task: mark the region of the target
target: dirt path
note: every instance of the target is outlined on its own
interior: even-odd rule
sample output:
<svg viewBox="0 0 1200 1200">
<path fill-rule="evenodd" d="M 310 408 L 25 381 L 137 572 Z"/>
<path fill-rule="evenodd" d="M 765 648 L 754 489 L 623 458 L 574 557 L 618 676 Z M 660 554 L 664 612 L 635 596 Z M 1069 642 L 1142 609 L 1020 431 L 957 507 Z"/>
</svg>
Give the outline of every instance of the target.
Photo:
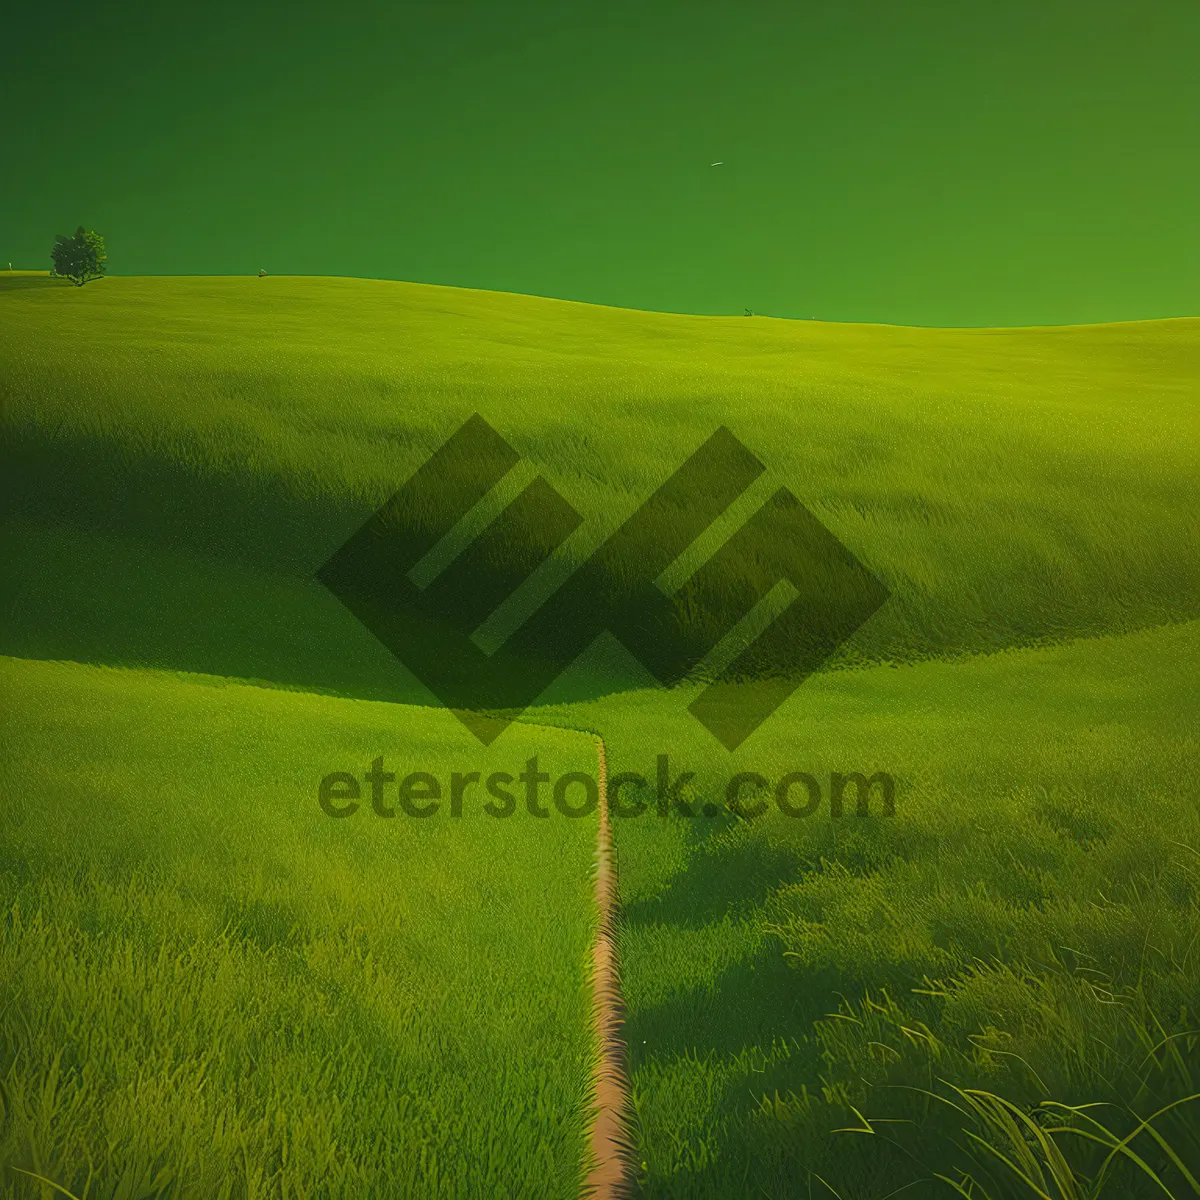
<svg viewBox="0 0 1200 1200">
<path fill-rule="evenodd" d="M 623 1009 L 620 993 L 615 923 L 617 907 L 617 890 L 611 825 L 607 801 L 607 767 L 604 741 L 596 734 L 598 764 L 599 812 L 596 889 L 600 919 L 593 951 L 593 1010 L 600 1055 L 594 1086 L 595 1121 L 589 1144 L 595 1162 L 585 1181 L 583 1195 L 598 1200 L 621 1200 L 631 1194 L 636 1162 L 630 1120 L 632 1110 L 626 1047 L 622 1035 Z"/>
</svg>

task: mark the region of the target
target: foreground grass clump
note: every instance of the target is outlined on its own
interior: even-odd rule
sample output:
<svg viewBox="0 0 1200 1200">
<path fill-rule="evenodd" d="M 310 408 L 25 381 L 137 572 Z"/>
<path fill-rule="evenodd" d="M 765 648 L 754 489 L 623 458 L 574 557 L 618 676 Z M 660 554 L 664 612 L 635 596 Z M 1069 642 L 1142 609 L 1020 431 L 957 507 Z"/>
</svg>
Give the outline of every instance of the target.
<svg viewBox="0 0 1200 1200">
<path fill-rule="evenodd" d="M 4 707 L 21 718 L 6 734 L 0 769 L 5 817 L 0 842 L 0 1196 L 48 1195 L 14 1167 L 43 1176 L 89 1200 L 124 1197 L 576 1195 L 582 1176 L 593 1051 L 586 969 L 595 922 L 591 878 L 595 820 L 489 818 L 468 792 L 462 817 L 380 819 L 370 811 L 368 787 L 359 814 L 333 821 L 318 807 L 318 781 L 333 770 L 363 774 L 377 755 L 397 774 L 425 769 L 446 783 L 452 770 L 520 770 L 532 754 L 546 772 L 595 771 L 592 739 L 556 731 L 511 730 L 497 750 L 486 752 L 447 715 L 143 672 L 4 659 L 0 663 Z"/>
<path fill-rule="evenodd" d="M 1099 1181 L 1106 1197 L 1164 1195 L 1147 1168 L 1176 1196 L 1190 1195 L 1200 1161 L 1200 809 L 1195 786 L 1200 710 L 1178 667 L 1200 655 L 1200 625 L 1194 624 L 957 662 L 831 673 L 813 679 L 735 754 L 726 754 L 682 709 L 642 692 L 536 716 L 595 724 L 608 730 L 610 770 L 641 773 L 653 807 L 656 755 L 669 749 L 672 776 L 694 772 L 687 799 L 723 805 L 726 782 L 738 771 L 756 771 L 773 783 L 790 771 L 808 771 L 826 788 L 818 811 L 806 818 L 783 817 L 774 806 L 755 820 L 645 816 L 616 822 L 625 992 L 646 1196 L 827 1195 L 869 1200 L 908 1183 L 920 1194 L 952 1196 L 949 1181 L 975 1180 L 974 1197 L 1039 1196 L 973 1134 L 1013 1160 L 1028 1151 L 1047 1173 L 1055 1166 L 1023 1119 L 1052 1130 L 1077 1191 L 1044 1183 L 1053 1200 L 1091 1196 L 1084 1180 Z M 884 817 L 877 790 L 868 817 L 830 818 L 827 782 L 832 771 L 889 772 L 896 780 L 895 815 Z M 1132 1140 L 1105 1165 L 1112 1141 Z"/>
</svg>

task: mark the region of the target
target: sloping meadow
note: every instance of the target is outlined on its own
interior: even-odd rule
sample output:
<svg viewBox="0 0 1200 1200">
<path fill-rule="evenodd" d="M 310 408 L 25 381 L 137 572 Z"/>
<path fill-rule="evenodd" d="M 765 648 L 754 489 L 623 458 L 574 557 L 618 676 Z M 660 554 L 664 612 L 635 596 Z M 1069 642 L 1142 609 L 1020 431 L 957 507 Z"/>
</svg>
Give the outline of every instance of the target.
<svg viewBox="0 0 1200 1200">
<path fill-rule="evenodd" d="M 514 804 L 511 817 L 481 785 L 466 788 L 455 813 L 452 773 L 503 774 L 512 783 L 532 757 L 548 776 L 597 771 L 592 738 L 553 730 L 512 729 L 502 745 L 487 752 L 446 712 L 315 696 L 170 673 L 0 658 L 0 694 L 13 714 L 0 758 L 0 1164 L 0 1196 L 42 1195 L 27 1171 L 83 1197 L 401 1196 L 578 1195 L 584 1177 L 595 1048 L 588 969 L 596 921 L 593 887 L 596 818 L 536 820 Z M 409 801 L 416 815 L 401 806 L 404 778 L 417 774 Z M 378 810 L 369 776 L 377 759 L 381 776 Z"/>
<path fill-rule="evenodd" d="M 617 825 L 624 977 L 645 1192 L 650 1195 L 834 1194 L 860 1200 L 943 1174 L 977 1197 L 1163 1192 L 1123 1150 L 1104 1168 L 1106 1129 L 1136 1135 L 1143 1163 L 1177 1191 L 1200 1175 L 1194 1134 L 1197 877 L 1195 694 L 1185 686 L 1200 609 L 1200 446 L 1195 439 L 1200 320 L 1027 330 L 931 330 L 647 313 L 377 280 L 112 278 L 88 289 L 0 288 L 5 587 L 2 652 L 29 658 L 150 665 L 352 697 L 429 703 L 430 696 L 313 577 L 317 569 L 474 413 L 480 413 L 521 459 L 484 505 L 492 516 L 540 473 L 580 515 L 579 527 L 483 629 L 494 645 L 722 425 L 763 463 L 763 472 L 663 578 L 677 587 L 777 490 L 786 486 L 889 590 L 882 606 L 779 711 L 731 755 L 687 711 L 692 685 L 654 691 L 629 656 L 590 655 L 527 720 L 603 731 L 611 774 L 643 773 L 648 813 Z M 316 1177 L 319 1146 L 338 1145 L 331 1177 L 346 1195 L 372 1177 L 501 1191 L 544 1174 L 558 1191 L 574 1187 L 589 1039 L 575 954 L 587 943 L 591 821 L 396 821 L 326 818 L 310 796 L 316 756 L 366 755 L 388 728 L 442 760 L 461 731 L 448 714 L 257 689 L 217 688 L 149 674 L 31 665 L 11 668 L 41 704 L 8 786 L 24 816 L 6 832 L 10 971 L 39 1046 L 86 1045 L 83 1059 L 20 1058 L 22 1144 L 69 1171 L 96 1140 L 99 1089 L 79 1073 L 115 1038 L 134 1061 L 130 1000 L 150 945 L 181 982 L 155 1020 L 201 1012 L 230 955 L 269 998 L 245 1021 L 236 983 L 224 981 L 206 1022 L 225 1065 L 176 1050 L 150 1074 L 163 1089 L 195 1077 L 182 1127 L 134 1129 L 138 1099 L 109 1110 L 141 1172 L 167 1144 L 196 1147 L 236 1128 L 264 1188 Z M 141 815 L 166 797 L 240 872 L 224 900 L 208 853 L 182 855 L 165 820 Z M 892 776 L 895 812 L 830 811 L 833 773 Z M 467 924 L 454 937 L 411 912 L 394 935 L 397 875 Z M 657 816 L 657 758 L 693 773 L 694 816 Z M 825 792 L 803 821 L 780 811 L 771 790 L 788 773 L 811 773 Z M 363 1038 L 335 1048 L 329 1022 L 356 986 L 377 1015 Z M 269 1117 L 321 1079 L 332 1094 L 318 1130 Z M 726 781 L 740 769 L 766 778 L 766 813 L 752 819 L 729 809 Z M 174 890 L 106 830 L 109 818 L 193 884 Z M 454 1088 L 464 1070 L 495 1078 L 487 1121 Z M 304 763 L 306 797 L 275 811 L 263 797 Z M 544 735 L 513 727 L 488 752 L 521 760 Z M 207 1071 L 243 1096 L 223 1117 L 200 1085 Z M 376 1011 L 405 987 L 424 998 L 389 1027 Z M 461 1010 L 468 982 L 495 977 L 497 1003 Z M 500 1110 L 510 1175 L 473 1174 L 459 1159 L 497 1164 Z M 259 1038 L 261 1067 L 235 1087 L 242 1038 Z M 290 1050 L 286 1005 L 303 1008 L 312 1044 Z M 703 636 L 704 614 L 682 590 L 682 636 Z M 398 1087 L 407 1106 L 380 1140 L 378 1114 Z M 512 873 L 481 887 L 482 861 L 510 863 Z M 230 754 L 251 784 L 212 775 Z M 1159 1106 L 1163 1138 L 1136 1130 Z M 60 846 L 48 821 L 75 820 Z M 433 1119 L 458 1104 L 479 1118 Z M 1105 1104 L 1075 1115 L 1044 1105 Z"/>
<path fill-rule="evenodd" d="M 496 506 L 540 472 L 583 520 L 507 613 L 508 627 L 580 562 L 721 425 L 729 428 L 766 470 L 691 554 L 694 566 L 779 487 L 787 488 L 888 587 L 892 599 L 838 653 L 838 662 L 906 661 L 1141 627 L 1200 613 L 1200 544 L 1194 524 L 1200 451 L 1181 431 L 1195 423 L 1198 323 L 1182 320 L 1082 328 L 951 331 L 642 313 L 527 297 L 398 283 L 323 279 L 112 279 L 92 288 L 0 291 L 7 553 L 24 579 L 6 635 L 10 653 L 100 654 L 224 674 L 240 656 L 244 674 L 359 695 L 395 695 L 397 668 L 311 580 L 314 571 L 473 413 L 479 412 L 523 459 L 494 499 Z M 69 609 L 81 586 L 102 591 L 90 622 Z M 235 586 L 219 582 L 226 571 L 242 571 Z"/>
<path fill-rule="evenodd" d="M 624 787 L 615 831 L 622 920 L 623 981 L 645 1196 L 823 1195 L 869 1200 L 905 1186 L 920 1195 L 955 1195 L 939 1174 L 981 1197 L 1186 1196 L 1200 1169 L 1200 942 L 1199 706 L 1183 665 L 1200 660 L 1200 622 L 955 661 L 828 672 L 812 678 L 755 734 L 730 754 L 687 712 L 691 689 L 615 695 L 584 705 L 534 710 L 533 719 L 588 724 L 606 731 L 610 776 L 641 775 Z M 833 814 L 836 775 L 874 780 L 863 808 L 854 782 Z"/>
</svg>

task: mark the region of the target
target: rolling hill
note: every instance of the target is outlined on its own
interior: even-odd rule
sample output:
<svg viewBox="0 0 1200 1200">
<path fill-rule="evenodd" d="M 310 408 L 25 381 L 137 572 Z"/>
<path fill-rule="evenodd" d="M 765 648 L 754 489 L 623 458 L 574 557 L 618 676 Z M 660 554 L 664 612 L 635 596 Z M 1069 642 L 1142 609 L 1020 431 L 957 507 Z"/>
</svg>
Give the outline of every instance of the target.
<svg viewBox="0 0 1200 1200">
<path fill-rule="evenodd" d="M 1181 1194 L 1200 1171 L 1194 1059 L 1200 845 L 1194 675 L 1200 588 L 1200 318 L 1082 327 L 951 330 L 650 313 L 427 285 L 328 278 L 110 278 L 77 290 L 21 275 L 0 279 L 3 702 L 16 718 L 3 746 L 5 824 L 0 849 L 6 991 L 0 991 L 0 1143 L 14 1165 L 74 1187 L 105 1198 L 139 1185 L 169 1196 L 214 1195 L 199 1165 L 217 1125 L 252 1140 L 232 1195 L 298 1195 L 320 1176 L 320 1154 L 342 1146 L 328 1195 L 388 1194 L 397 1181 L 449 1196 L 480 1184 L 461 1164 L 481 1161 L 510 1190 L 544 1172 L 559 1195 L 577 1188 L 589 1040 L 583 1024 L 592 821 L 456 824 L 444 811 L 381 844 L 369 822 L 330 822 L 315 805 L 324 761 L 359 762 L 389 733 L 437 763 L 542 752 L 578 769 L 589 729 L 604 734 L 611 773 L 640 772 L 651 813 L 617 824 L 622 960 L 643 1195 L 835 1194 L 862 1200 L 944 1175 L 981 1198 L 1038 1195 L 985 1149 L 1032 1154 L 1046 1190 L 1098 1176 L 1107 1134 L 1057 1105 L 1103 1104 L 1101 1127 L 1134 1137 L 1145 1171 L 1120 1150 L 1102 1179 L 1118 1195 Z M 694 685 L 650 689 L 646 672 L 604 638 L 486 753 L 314 578 L 315 570 L 474 412 L 482 415 L 522 460 L 479 508 L 486 518 L 541 474 L 584 518 L 560 549 L 483 626 L 495 644 L 719 427 L 727 427 L 766 466 L 763 475 L 683 556 L 663 585 L 677 588 L 778 487 L 785 486 L 888 587 L 889 601 L 732 755 L 686 713 Z M 737 773 L 889 772 L 896 784 L 895 815 L 741 818 L 723 803 Z M 712 817 L 657 816 L 651 799 L 657 757 L 693 774 L 686 794 Z M 355 1033 L 352 1054 L 331 1042 L 336 1006 L 385 1005 L 405 979 L 417 990 Z M 177 1124 L 139 1123 L 138 1112 L 183 1085 L 231 1090 L 224 1117 L 205 1098 L 179 1104 Z M 233 962 L 262 1000 L 243 1028 L 234 992 L 211 991 Z M 1062 1163 L 1004 1122 L 1004 1104 L 1055 1133 Z M 355 1135 L 297 1112 L 332 1088 Z M 140 988 L 159 999 L 132 1041 L 122 1013 Z M 417 1132 L 364 1114 L 410 1095 Z M 172 996 L 211 1031 L 208 1056 L 185 1038 Z M 462 1079 L 489 1080 L 465 1125 L 440 1117 L 462 1106 Z M 256 1039 L 256 1077 L 240 1088 L 244 1039 Z M 161 1074 L 129 1084 L 138 1055 Z"/>
</svg>

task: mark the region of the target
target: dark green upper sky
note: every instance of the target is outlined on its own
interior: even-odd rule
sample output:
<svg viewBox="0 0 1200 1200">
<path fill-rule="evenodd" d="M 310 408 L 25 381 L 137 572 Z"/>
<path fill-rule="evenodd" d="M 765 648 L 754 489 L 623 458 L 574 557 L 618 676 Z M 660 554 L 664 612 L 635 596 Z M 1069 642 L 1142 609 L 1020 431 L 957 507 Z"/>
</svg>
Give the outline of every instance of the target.
<svg viewBox="0 0 1200 1200">
<path fill-rule="evenodd" d="M 53 236 L 83 223 L 106 235 L 112 272 L 122 274 L 306 273 L 387 277 L 523 292 L 642 308 L 947 325 L 1085 322 L 1200 313 L 1200 4 L 1195 0 L 922 0 L 910 4 L 884 0 L 512 2 L 254 4 L 226 0 L 69 4 L 27 3 L 6 19 L 0 97 L 0 266 L 46 267 Z"/>
</svg>

